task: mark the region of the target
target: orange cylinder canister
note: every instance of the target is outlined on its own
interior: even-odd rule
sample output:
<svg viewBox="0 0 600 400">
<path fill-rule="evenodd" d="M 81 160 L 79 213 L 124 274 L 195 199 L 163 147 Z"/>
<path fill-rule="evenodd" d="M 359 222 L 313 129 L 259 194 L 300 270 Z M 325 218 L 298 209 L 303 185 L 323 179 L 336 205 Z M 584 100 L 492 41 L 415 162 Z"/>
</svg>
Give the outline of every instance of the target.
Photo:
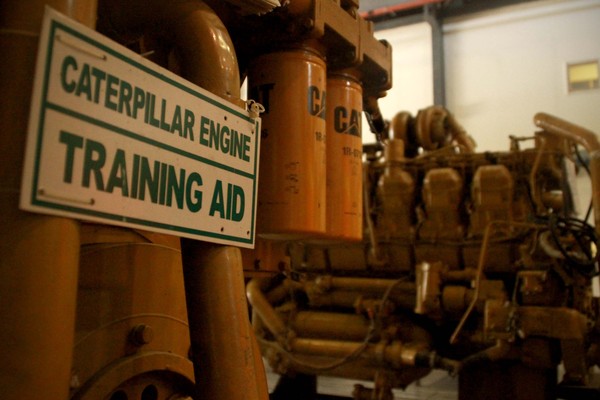
<svg viewBox="0 0 600 400">
<path fill-rule="evenodd" d="M 357 80 L 356 71 L 348 70 L 330 74 L 327 81 L 327 170 L 327 181 L 326 185 L 327 201 L 327 238 L 333 239 L 362 240 L 362 143 L 361 132 L 362 88 Z"/>
<path fill-rule="evenodd" d="M 262 116 L 261 149 L 257 214 L 257 234 L 272 239 L 295 239 L 324 234 L 326 221 L 326 159 L 325 137 L 326 133 L 325 117 L 326 87 L 326 65 L 319 52 L 309 46 L 266 54 L 258 57 L 251 63 L 248 76 L 249 98 L 258 101 L 266 108 Z"/>
</svg>

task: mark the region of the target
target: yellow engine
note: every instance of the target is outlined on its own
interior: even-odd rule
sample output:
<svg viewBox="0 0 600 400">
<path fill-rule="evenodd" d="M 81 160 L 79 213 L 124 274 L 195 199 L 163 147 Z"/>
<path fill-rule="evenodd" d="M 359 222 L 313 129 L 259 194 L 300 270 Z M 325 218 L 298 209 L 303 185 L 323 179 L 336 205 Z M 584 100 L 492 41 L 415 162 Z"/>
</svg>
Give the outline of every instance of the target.
<svg viewBox="0 0 600 400">
<path fill-rule="evenodd" d="M 329 375 L 376 382 L 373 390 L 358 386 L 353 393 L 355 399 L 392 398 L 392 388 L 403 388 L 437 368 L 458 376 L 460 399 L 488 398 L 551 399 L 570 385 L 586 386 L 590 368 L 598 363 L 596 343 L 597 298 L 592 296 L 592 281 L 597 274 L 595 229 L 584 221 L 590 215 L 592 203 L 583 220 L 574 216 L 568 167 L 575 159 L 594 177 L 598 173 L 588 169 L 576 147 L 583 144 L 593 155 L 598 143 L 593 133 L 546 114 L 537 114 L 534 121 L 542 130 L 527 138 L 512 138 L 510 152 L 475 153 L 473 143 L 451 114 L 441 107 L 429 107 L 414 117 L 400 112 L 393 121 L 393 135 L 381 144 L 365 146 L 364 183 L 365 232 L 363 241 L 324 242 L 312 239 L 278 242 L 282 273 L 274 277 L 255 277 L 247 287 L 248 297 L 254 308 L 253 321 L 263 352 L 273 369 L 286 376 L 287 390 L 294 390 L 293 376 Z M 559 363 L 565 370 L 558 388 L 556 371 Z M 534 142 L 531 148 L 521 149 L 523 141 Z"/>
</svg>

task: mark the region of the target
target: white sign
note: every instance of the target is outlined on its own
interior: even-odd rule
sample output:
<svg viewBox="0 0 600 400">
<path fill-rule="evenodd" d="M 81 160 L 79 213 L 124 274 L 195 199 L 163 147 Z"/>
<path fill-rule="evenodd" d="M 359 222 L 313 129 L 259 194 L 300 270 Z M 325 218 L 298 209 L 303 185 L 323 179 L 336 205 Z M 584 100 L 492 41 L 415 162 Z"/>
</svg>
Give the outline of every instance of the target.
<svg viewBox="0 0 600 400">
<path fill-rule="evenodd" d="M 89 29 L 47 7 L 42 29 L 31 109 L 20 207 L 26 210 L 149 230 L 209 241 L 253 248 L 259 154 L 260 119 L 252 117 L 250 113 L 198 87 Z"/>
</svg>

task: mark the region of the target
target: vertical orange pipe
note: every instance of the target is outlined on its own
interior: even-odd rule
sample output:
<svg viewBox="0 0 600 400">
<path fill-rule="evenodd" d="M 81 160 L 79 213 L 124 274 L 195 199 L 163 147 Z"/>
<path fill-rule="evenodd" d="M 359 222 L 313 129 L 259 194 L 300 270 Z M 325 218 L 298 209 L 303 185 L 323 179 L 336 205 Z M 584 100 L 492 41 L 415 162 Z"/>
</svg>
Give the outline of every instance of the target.
<svg viewBox="0 0 600 400">
<path fill-rule="evenodd" d="M 196 384 L 195 398 L 202 398 L 230 400 L 244 399 L 249 400 L 268 400 L 266 378 L 259 348 L 250 325 L 244 283 L 242 258 L 240 248 L 184 240 L 182 249 L 185 287 Z M 202 6 L 193 18 L 184 18 L 192 23 L 188 32 L 184 23 L 174 33 L 177 47 L 182 52 L 184 68 L 181 74 L 187 79 L 225 99 L 241 105 L 240 94 L 239 71 L 234 48 L 228 33 L 220 19 L 206 6 Z"/>
<path fill-rule="evenodd" d="M 232 400 L 242 399 L 249 400 L 269 399 L 264 370 L 260 358 L 260 353 L 250 326 L 246 300 L 244 294 L 241 252 L 238 248 L 184 240 L 182 248 L 183 252 L 184 274 L 192 347 L 192 356 L 196 378 L 196 398 Z"/>
<path fill-rule="evenodd" d="M 134 34 L 150 33 L 160 37 L 172 47 L 178 59 L 181 69 L 180 74 L 191 82 L 234 103 L 243 104 L 240 100 L 240 80 L 238 62 L 232 41 L 226 28 L 221 20 L 209 6 L 198 0 L 175 0 L 168 2 L 157 0 L 101 0 L 100 5 L 111 28 L 121 33 Z"/>
<path fill-rule="evenodd" d="M 0 117 L 2 128 L 0 135 L 0 149 L 4 167 L 0 169 L 0 275 L 0 318 L 2 325 L 0 332 L 0 352 L 2 359 L 0 366 L 0 386 L 3 400 L 29 399 L 63 400 L 68 398 L 71 369 L 75 319 L 79 249 L 79 224 L 69 219 L 36 215 L 20 211 L 18 205 L 24 148 L 38 42 L 45 4 L 89 26 L 95 25 L 95 1 L 4 1 L 0 3 L 0 50 L 3 58 L 0 68 L 0 85 L 2 92 L 0 99 Z"/>
</svg>

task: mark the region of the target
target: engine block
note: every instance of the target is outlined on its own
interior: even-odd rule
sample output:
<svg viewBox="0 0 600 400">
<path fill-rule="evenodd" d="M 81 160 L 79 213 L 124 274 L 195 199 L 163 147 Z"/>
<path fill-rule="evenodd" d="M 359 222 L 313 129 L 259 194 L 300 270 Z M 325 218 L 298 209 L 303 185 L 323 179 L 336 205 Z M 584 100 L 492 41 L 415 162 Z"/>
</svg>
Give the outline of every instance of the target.
<svg viewBox="0 0 600 400">
<path fill-rule="evenodd" d="M 585 385 L 589 368 L 598 362 L 596 344 L 597 298 L 592 296 L 592 280 L 597 273 L 594 227 L 586 223 L 592 206 L 583 220 L 575 217 L 571 170 L 590 170 L 570 138 L 547 129 L 526 138 L 511 137 L 510 151 L 475 153 L 471 140 L 447 111 L 435 106 L 414 118 L 401 115 L 407 125 L 382 143 L 364 146 L 363 184 L 364 188 L 364 240 L 357 242 L 310 239 L 275 243 L 283 273 L 275 278 L 256 278 L 248 285 L 248 296 L 254 308 L 254 324 L 264 352 L 274 369 L 281 373 L 323 374 L 375 381 L 375 392 L 390 393 L 389 388 L 404 387 L 436 367 L 459 375 L 460 398 L 478 398 L 490 395 L 491 368 L 516 370 L 496 398 L 549 398 L 543 393 L 555 393 L 555 371 L 561 361 L 564 367 L 563 384 Z M 369 398 L 374 392 L 364 388 L 355 392 L 355 398 Z M 419 124 L 424 115 L 436 113 L 425 128 Z"/>
</svg>

